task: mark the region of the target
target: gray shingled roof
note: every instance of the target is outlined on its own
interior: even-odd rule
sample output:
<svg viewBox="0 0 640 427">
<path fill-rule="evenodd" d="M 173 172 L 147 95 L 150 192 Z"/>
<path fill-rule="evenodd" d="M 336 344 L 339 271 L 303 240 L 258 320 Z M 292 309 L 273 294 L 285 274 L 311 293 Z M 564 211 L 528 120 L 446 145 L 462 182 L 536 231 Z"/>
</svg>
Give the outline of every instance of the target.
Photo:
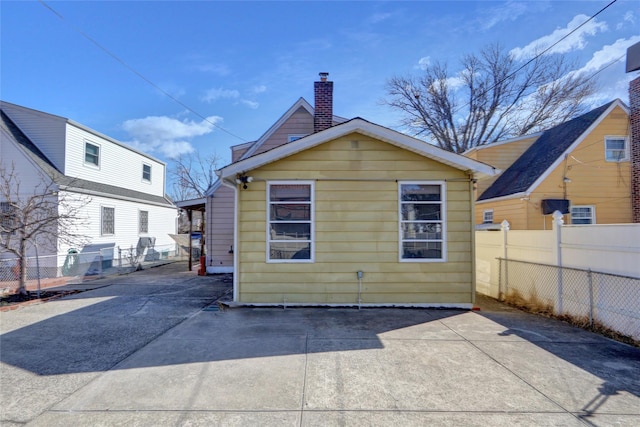
<svg viewBox="0 0 640 427">
<path fill-rule="evenodd" d="M 503 172 L 493 184 L 482 193 L 478 200 L 486 200 L 526 192 L 548 169 L 615 101 L 612 101 L 578 117 L 563 123 L 545 131 L 512 165 Z"/>
<path fill-rule="evenodd" d="M 71 177 L 62 174 L 53 164 L 38 148 L 15 124 L 3 111 L 0 111 L 0 126 L 10 135 L 13 140 L 24 153 L 33 160 L 35 164 L 59 186 L 68 190 L 87 194 L 100 195 L 119 199 L 136 201 L 158 205 L 173 207 L 171 201 L 166 198 L 124 188 L 95 182 Z"/>
</svg>

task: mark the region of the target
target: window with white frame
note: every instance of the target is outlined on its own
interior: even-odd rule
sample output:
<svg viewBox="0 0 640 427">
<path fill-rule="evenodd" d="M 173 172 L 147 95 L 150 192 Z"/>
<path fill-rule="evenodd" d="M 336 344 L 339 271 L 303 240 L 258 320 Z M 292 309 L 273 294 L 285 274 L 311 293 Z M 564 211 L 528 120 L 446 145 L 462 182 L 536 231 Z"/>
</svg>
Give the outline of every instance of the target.
<svg viewBox="0 0 640 427">
<path fill-rule="evenodd" d="M 400 251 L 400 261 L 444 261 L 446 257 L 446 243 L 445 198 L 446 190 L 445 183 L 441 181 L 435 182 L 399 182 Z"/>
<path fill-rule="evenodd" d="M 292 142 L 296 140 L 300 139 L 308 135 L 306 134 L 289 134 L 287 137 L 287 142 Z"/>
<path fill-rule="evenodd" d="M 139 233 L 148 233 L 149 217 L 149 212 L 147 211 L 139 211 Z"/>
<path fill-rule="evenodd" d="M 85 142 L 85 158 L 84 163 L 90 165 L 95 166 L 99 166 L 100 146 L 89 142 Z"/>
<path fill-rule="evenodd" d="M 103 206 L 101 209 L 101 235 L 113 235 L 115 231 L 115 208 L 111 207 L 107 207 Z"/>
<path fill-rule="evenodd" d="M 624 136 L 605 136 L 605 160 L 612 162 L 618 162 L 625 161 L 629 160 L 629 155 L 628 138 Z"/>
<path fill-rule="evenodd" d="M 571 224 L 577 225 L 592 224 L 596 224 L 595 211 L 595 206 L 571 206 Z"/>
<path fill-rule="evenodd" d="M 147 164 L 143 164 L 142 171 L 142 177 L 143 181 L 151 182 L 151 165 Z"/>
<path fill-rule="evenodd" d="M 483 223 L 487 224 L 488 222 L 489 224 L 493 223 L 494 217 L 494 213 L 492 209 L 490 210 L 484 210 L 483 213 Z"/>
<path fill-rule="evenodd" d="M 280 182 L 269 182 L 267 188 L 268 213 L 267 236 L 267 261 L 276 262 L 309 262 L 313 260 L 313 183 L 300 181 Z"/>
</svg>

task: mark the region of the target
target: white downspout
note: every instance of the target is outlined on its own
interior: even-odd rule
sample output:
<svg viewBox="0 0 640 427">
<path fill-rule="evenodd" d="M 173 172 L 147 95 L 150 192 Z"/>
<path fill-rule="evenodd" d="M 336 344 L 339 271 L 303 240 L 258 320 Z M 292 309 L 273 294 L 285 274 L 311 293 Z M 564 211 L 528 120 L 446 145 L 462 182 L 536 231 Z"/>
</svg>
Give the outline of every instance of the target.
<svg viewBox="0 0 640 427">
<path fill-rule="evenodd" d="M 230 183 L 224 179 L 221 179 L 222 185 L 233 189 L 234 193 L 234 202 L 233 225 L 233 267 L 234 271 L 233 276 L 233 301 L 238 302 L 239 293 L 238 280 L 239 275 L 238 256 L 239 247 L 238 246 L 238 212 L 239 194 L 237 185 Z"/>
</svg>

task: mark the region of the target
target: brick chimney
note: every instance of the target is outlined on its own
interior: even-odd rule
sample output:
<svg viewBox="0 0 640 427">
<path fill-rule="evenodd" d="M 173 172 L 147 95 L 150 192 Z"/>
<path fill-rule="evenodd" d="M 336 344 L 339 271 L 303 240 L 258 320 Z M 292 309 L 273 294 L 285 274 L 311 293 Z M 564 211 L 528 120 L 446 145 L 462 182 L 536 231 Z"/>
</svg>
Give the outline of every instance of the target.
<svg viewBox="0 0 640 427">
<path fill-rule="evenodd" d="M 631 141 L 630 145 L 631 167 L 631 192 L 633 219 L 633 223 L 640 223 L 640 76 L 630 82 L 629 87 L 630 115 Z"/>
<path fill-rule="evenodd" d="M 333 123 L 333 82 L 327 81 L 328 73 L 326 72 L 319 73 L 320 81 L 314 82 L 314 133 L 322 131 L 331 127 Z"/>
</svg>

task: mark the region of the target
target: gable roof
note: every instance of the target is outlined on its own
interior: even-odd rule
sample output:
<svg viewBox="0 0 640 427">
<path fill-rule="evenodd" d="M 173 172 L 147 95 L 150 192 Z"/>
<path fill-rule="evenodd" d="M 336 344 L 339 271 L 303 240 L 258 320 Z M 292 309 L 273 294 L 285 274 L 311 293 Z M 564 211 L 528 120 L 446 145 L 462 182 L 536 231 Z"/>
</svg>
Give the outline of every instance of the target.
<svg viewBox="0 0 640 427">
<path fill-rule="evenodd" d="M 166 163 L 154 157 L 131 146 L 121 142 L 107 135 L 101 133 L 82 124 L 68 118 L 49 113 L 0 100 L 0 107 L 10 118 L 12 110 L 20 110 L 32 114 L 41 115 L 41 117 L 48 117 L 60 120 L 73 126 L 83 130 L 123 148 L 145 157 L 162 165 L 166 165 Z"/>
<path fill-rule="evenodd" d="M 537 140 L 480 195 L 477 201 L 506 197 L 518 197 L 533 191 L 563 160 L 565 155 L 575 149 L 578 145 L 615 107 L 619 106 L 629 113 L 627 107 L 618 99 L 617 99 L 584 114 L 554 127 L 543 132 Z"/>
<path fill-rule="evenodd" d="M 259 139 L 255 141 L 240 144 L 233 147 L 242 147 L 251 144 L 250 148 L 242 155 L 238 161 L 243 160 L 252 156 L 289 118 L 301 108 L 307 111 L 312 117 L 314 114 L 314 107 L 307 101 L 301 97 L 262 135 Z M 218 179 L 205 193 L 205 196 L 211 196 L 220 187 L 221 183 Z M 345 123 L 348 119 L 335 115 L 333 115 L 332 121 L 335 123 Z"/>
<path fill-rule="evenodd" d="M 315 133 L 257 155 L 235 162 L 220 169 L 215 173 L 222 178 L 235 177 L 236 174 L 245 172 L 317 146 L 321 144 L 354 132 L 360 133 L 443 163 L 460 170 L 468 171 L 478 175 L 494 176 L 498 171 L 491 166 L 442 149 L 412 137 L 367 121 L 361 118 L 354 118 L 344 123 L 336 125 L 323 131 Z"/>
<path fill-rule="evenodd" d="M 69 191 L 98 196 L 102 196 L 163 206 L 172 207 L 174 206 L 168 198 L 153 195 L 120 187 L 95 182 L 67 176 L 61 173 L 33 142 L 21 131 L 3 110 L 0 110 L 0 131 L 5 135 L 31 160 L 33 164 L 43 171 L 43 173 L 52 179 L 52 181 L 62 189 Z"/>
<path fill-rule="evenodd" d="M 278 129 L 296 112 L 301 108 L 305 109 L 312 117 L 315 111 L 311 104 L 301 97 L 256 141 L 254 143 L 238 160 L 242 160 L 252 156 L 271 136 Z M 347 121 L 347 119 L 334 115 L 332 121 L 336 123 L 341 123 Z"/>
</svg>

